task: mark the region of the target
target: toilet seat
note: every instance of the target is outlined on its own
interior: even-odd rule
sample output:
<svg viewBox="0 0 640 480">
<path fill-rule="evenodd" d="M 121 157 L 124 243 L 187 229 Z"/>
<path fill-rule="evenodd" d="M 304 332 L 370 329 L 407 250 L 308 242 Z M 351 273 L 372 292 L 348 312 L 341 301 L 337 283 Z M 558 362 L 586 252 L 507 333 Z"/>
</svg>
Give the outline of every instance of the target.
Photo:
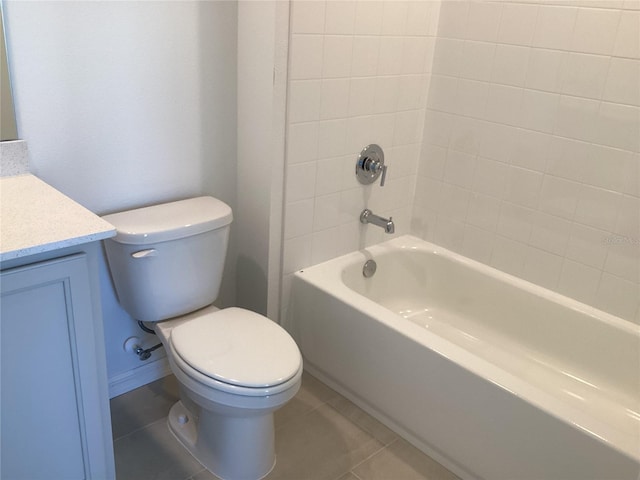
<svg viewBox="0 0 640 480">
<path fill-rule="evenodd" d="M 249 395 L 269 394 L 287 388 L 288 382 L 300 372 L 301 356 L 297 346 L 293 340 L 282 327 L 259 314 L 239 308 L 229 308 L 206 313 L 175 327 L 171 332 L 170 341 L 176 362 L 185 373 L 212 387 L 235 393 Z"/>
<path fill-rule="evenodd" d="M 208 398 L 213 399 L 212 395 L 214 395 L 217 401 L 222 404 L 234 406 L 239 406 L 238 399 L 242 397 L 247 398 L 253 397 L 258 398 L 274 398 L 278 395 L 291 389 L 300 383 L 303 370 L 301 363 L 299 370 L 292 378 L 285 382 L 268 388 L 260 388 L 244 387 L 225 383 L 214 379 L 203 374 L 189 366 L 174 350 L 170 358 L 170 362 L 174 373 L 178 378 L 181 383 L 185 383 L 185 379 L 181 377 L 178 371 L 187 378 L 204 388 L 207 392 L 202 391 L 202 394 Z M 228 399 L 223 401 L 223 397 Z M 229 400 L 232 396 L 234 400 Z"/>
</svg>

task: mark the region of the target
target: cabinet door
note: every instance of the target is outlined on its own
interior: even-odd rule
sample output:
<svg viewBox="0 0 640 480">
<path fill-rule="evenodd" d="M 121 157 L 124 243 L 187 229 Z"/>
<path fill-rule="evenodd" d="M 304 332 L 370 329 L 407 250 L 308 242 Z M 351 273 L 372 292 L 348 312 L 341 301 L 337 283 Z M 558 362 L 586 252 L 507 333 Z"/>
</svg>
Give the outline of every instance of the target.
<svg viewBox="0 0 640 480">
<path fill-rule="evenodd" d="M 83 376 L 91 375 L 90 369 L 95 353 L 90 345 L 77 340 L 93 333 L 93 321 L 88 269 L 85 254 L 80 254 L 4 271 L 1 276 L 0 331 L 0 478 L 13 480 L 62 479 L 83 479 L 92 477 L 89 443 L 97 420 L 87 417 L 87 400 L 91 398 L 91 392 L 85 392 L 88 398 L 83 398 Z"/>
</svg>

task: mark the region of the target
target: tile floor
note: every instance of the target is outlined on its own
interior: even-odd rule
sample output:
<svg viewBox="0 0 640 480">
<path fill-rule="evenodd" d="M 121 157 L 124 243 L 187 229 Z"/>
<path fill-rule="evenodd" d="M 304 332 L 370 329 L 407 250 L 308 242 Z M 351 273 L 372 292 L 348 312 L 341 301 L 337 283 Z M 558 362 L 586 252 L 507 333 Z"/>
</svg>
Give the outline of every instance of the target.
<svg viewBox="0 0 640 480">
<path fill-rule="evenodd" d="M 453 480 L 458 478 L 442 466 L 418 450 L 345 398 L 305 372 L 301 389 L 292 400 L 275 414 L 277 464 L 266 479 L 301 480 Z M 169 376 L 111 400 L 111 408 L 117 480 L 214 480 L 218 478 L 207 471 L 184 450 L 173 437 L 166 426 L 166 417 L 171 406 L 177 400 L 178 392 L 175 377 Z"/>
</svg>

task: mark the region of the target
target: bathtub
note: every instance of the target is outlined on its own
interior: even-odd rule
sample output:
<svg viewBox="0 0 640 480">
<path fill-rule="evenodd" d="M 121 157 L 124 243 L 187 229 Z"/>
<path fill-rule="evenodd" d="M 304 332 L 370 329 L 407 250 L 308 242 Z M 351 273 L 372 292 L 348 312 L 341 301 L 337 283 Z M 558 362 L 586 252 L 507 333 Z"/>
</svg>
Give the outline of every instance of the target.
<svg viewBox="0 0 640 480">
<path fill-rule="evenodd" d="M 303 354 L 306 368 L 462 478 L 494 480 L 533 479 L 537 480 L 638 479 L 640 472 L 640 327 L 618 318 L 413 237 L 407 235 L 297 272 L 293 279 L 288 321 Z M 377 263 L 377 272 L 370 279 L 362 276 L 363 263 L 370 258 Z"/>
</svg>

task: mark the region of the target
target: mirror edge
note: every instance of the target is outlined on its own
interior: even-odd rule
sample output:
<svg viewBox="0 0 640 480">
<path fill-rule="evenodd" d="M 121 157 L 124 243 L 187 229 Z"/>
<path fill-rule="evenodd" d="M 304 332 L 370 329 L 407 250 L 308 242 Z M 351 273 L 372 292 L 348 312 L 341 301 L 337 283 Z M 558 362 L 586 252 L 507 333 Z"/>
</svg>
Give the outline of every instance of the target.
<svg viewBox="0 0 640 480">
<path fill-rule="evenodd" d="M 8 60 L 5 36 L 4 13 L 3 2 L 0 1 L 0 104 L 3 108 L 0 108 L 0 141 L 13 140 L 18 140 L 18 136 L 14 104 L 13 100 L 10 75 L 9 76 Z"/>
</svg>

